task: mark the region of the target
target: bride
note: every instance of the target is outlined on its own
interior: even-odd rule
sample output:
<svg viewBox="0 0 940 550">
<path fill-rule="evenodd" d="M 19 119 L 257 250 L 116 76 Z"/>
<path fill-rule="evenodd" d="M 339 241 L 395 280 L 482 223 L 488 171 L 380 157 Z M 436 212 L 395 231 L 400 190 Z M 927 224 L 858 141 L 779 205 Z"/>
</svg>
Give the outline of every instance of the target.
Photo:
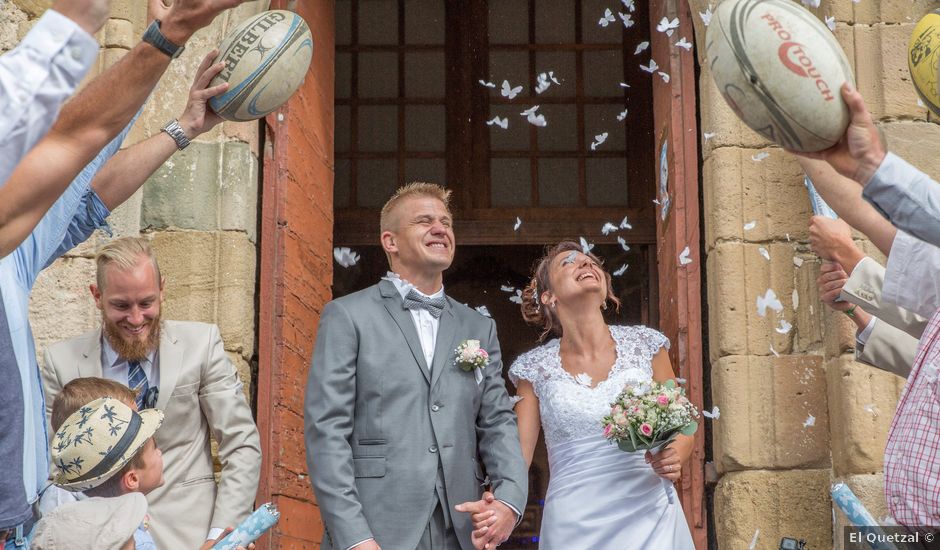
<svg viewBox="0 0 940 550">
<path fill-rule="evenodd" d="M 509 369 L 509 376 L 522 399 L 515 405 L 523 455 L 530 466 L 541 426 L 544 430 L 549 462 L 549 481 L 543 513 L 539 547 L 544 550 L 580 548 L 603 549 L 694 549 L 694 545 L 673 485 L 691 453 L 694 438 L 681 435 L 657 454 L 623 452 L 604 438 L 601 419 L 610 412 L 610 406 L 625 385 L 657 380 L 661 382 L 674 377 L 667 353 L 668 339 L 657 331 L 641 326 L 607 326 L 602 313 L 609 303 L 620 306 L 611 289 L 611 278 L 593 254 L 585 255 L 577 242 L 562 242 L 551 249 L 538 263 L 533 278 L 523 295 L 522 313 L 527 322 L 543 328 L 542 339 L 550 333 L 558 337 L 520 356 Z"/>
</svg>

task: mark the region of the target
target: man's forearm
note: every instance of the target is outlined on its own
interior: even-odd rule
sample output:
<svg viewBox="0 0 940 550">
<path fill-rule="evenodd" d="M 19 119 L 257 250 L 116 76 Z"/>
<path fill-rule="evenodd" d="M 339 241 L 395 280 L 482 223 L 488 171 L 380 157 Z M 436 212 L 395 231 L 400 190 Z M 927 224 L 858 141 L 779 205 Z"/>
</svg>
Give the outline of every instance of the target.
<svg viewBox="0 0 940 550">
<path fill-rule="evenodd" d="M 107 208 L 112 210 L 121 204 L 134 194 L 157 169 L 178 150 L 173 139 L 163 131 L 146 140 L 120 152 L 101 170 L 92 182 L 92 188 Z"/>
</svg>

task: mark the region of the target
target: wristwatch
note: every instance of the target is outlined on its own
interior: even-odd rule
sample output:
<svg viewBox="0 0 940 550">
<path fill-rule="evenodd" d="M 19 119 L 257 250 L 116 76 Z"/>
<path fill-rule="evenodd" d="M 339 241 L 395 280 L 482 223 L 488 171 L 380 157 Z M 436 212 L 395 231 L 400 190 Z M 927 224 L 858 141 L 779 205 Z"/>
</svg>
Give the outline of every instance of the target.
<svg viewBox="0 0 940 550">
<path fill-rule="evenodd" d="M 190 145 L 190 141 L 180 125 L 177 119 L 173 119 L 162 128 L 162 131 L 166 132 L 175 142 L 178 150 L 182 150 Z"/>
<path fill-rule="evenodd" d="M 167 55 L 172 59 L 178 58 L 184 50 L 186 46 L 178 46 L 166 38 L 161 31 L 161 20 L 155 19 L 147 29 L 142 37 L 142 41 L 149 43 L 159 50 Z"/>
</svg>

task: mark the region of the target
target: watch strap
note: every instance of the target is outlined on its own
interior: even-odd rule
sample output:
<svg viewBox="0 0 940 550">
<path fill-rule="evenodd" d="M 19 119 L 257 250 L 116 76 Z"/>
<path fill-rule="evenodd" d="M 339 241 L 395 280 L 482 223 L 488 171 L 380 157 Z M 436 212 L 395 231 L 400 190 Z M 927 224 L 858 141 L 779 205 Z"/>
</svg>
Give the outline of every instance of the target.
<svg viewBox="0 0 940 550">
<path fill-rule="evenodd" d="M 150 44 L 173 59 L 177 58 L 184 50 L 186 46 L 178 46 L 166 38 L 161 31 L 161 21 L 156 18 L 146 30 L 142 38 L 143 41 Z"/>
<path fill-rule="evenodd" d="M 175 142 L 178 150 L 182 150 L 189 146 L 191 142 L 184 132 L 177 119 L 173 119 L 162 128 L 162 131 L 166 132 Z"/>
</svg>

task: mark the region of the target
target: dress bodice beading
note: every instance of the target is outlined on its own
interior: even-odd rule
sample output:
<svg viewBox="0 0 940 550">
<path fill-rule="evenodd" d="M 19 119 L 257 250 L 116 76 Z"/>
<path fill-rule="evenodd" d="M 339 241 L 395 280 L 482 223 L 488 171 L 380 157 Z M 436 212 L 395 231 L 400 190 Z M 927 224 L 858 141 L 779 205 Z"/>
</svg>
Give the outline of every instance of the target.
<svg viewBox="0 0 940 550">
<path fill-rule="evenodd" d="M 587 375 L 573 375 L 562 368 L 559 352 L 560 339 L 554 339 L 522 355 L 513 362 L 508 373 L 511 381 L 517 385 L 520 379 L 529 380 L 540 403 L 541 422 L 545 433 L 546 445 L 549 451 L 556 445 L 596 435 L 602 437 L 603 428 L 600 420 L 610 412 L 610 406 L 625 386 L 650 381 L 652 377 L 652 358 L 664 345 L 668 350 L 669 340 L 658 331 L 642 326 L 611 326 L 610 331 L 616 346 L 616 359 L 606 380 L 592 382 Z"/>
</svg>

